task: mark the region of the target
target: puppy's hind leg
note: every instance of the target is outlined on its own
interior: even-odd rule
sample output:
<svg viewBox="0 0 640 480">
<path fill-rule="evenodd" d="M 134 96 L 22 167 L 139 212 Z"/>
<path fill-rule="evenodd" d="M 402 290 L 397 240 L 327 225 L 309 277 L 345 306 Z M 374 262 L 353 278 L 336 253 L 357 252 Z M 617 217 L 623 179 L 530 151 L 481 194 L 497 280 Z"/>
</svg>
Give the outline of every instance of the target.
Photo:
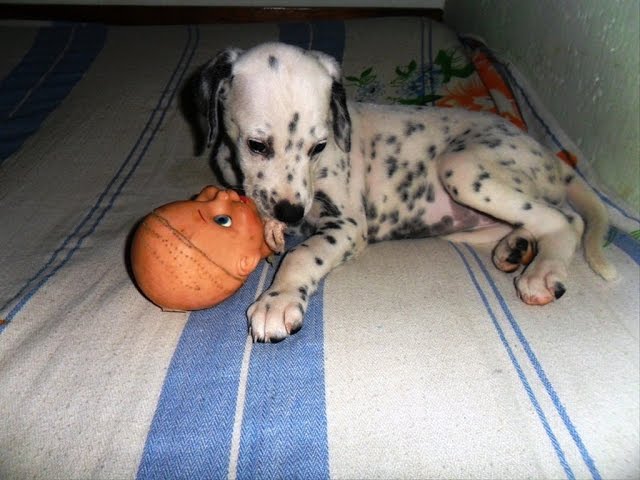
<svg viewBox="0 0 640 480">
<path fill-rule="evenodd" d="M 537 194 L 533 182 L 526 185 L 510 183 L 508 172 L 478 169 L 478 163 L 470 150 L 460 154 L 451 154 L 441 160 L 439 174 L 443 184 L 451 196 L 458 202 L 508 223 L 516 227 L 515 234 L 510 234 L 497 246 L 501 250 L 506 250 L 515 239 L 514 247 L 518 247 L 518 237 L 522 237 L 522 229 L 531 234 L 527 239 L 529 246 L 534 239 L 538 254 L 533 261 L 515 281 L 518 294 L 525 303 L 535 305 L 544 305 L 562 296 L 566 290 L 567 269 L 578 245 L 584 226 L 581 217 L 569 215 L 537 198 Z M 520 242 L 520 246 L 524 248 L 524 243 Z"/>
</svg>

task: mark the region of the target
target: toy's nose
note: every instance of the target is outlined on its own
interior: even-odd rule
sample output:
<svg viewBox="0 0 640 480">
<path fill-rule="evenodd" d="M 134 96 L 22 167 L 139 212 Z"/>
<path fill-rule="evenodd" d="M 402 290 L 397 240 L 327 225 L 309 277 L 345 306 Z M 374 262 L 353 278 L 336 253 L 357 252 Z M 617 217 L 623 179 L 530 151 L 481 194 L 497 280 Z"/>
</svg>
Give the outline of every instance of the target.
<svg viewBox="0 0 640 480">
<path fill-rule="evenodd" d="M 218 194 L 218 198 L 223 200 L 240 201 L 240 195 L 236 192 L 232 190 L 223 190 L 225 191 L 220 191 Z"/>
</svg>

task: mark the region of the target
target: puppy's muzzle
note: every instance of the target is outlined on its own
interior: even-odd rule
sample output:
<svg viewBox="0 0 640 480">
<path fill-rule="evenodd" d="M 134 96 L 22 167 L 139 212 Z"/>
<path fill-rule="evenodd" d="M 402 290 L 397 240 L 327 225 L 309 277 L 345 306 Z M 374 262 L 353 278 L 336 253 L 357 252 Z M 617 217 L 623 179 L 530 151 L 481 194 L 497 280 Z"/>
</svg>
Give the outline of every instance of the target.
<svg viewBox="0 0 640 480">
<path fill-rule="evenodd" d="M 292 204 L 287 200 L 280 200 L 275 206 L 274 211 L 276 219 L 289 225 L 297 224 L 301 221 L 304 215 L 304 207 L 299 204 Z"/>
</svg>

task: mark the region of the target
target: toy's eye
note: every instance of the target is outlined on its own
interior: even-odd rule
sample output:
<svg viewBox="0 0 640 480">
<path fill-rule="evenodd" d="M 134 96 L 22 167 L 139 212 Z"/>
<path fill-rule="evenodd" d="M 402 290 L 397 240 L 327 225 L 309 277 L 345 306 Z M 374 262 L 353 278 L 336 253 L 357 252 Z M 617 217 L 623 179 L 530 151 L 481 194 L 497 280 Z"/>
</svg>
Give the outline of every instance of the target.
<svg viewBox="0 0 640 480">
<path fill-rule="evenodd" d="M 248 147 L 250 151 L 256 154 L 263 155 L 267 152 L 267 146 L 264 142 L 258 141 L 260 140 L 249 139 L 247 142 Z"/>
<path fill-rule="evenodd" d="M 325 149 L 326 145 L 326 141 L 322 141 L 318 143 L 310 150 L 309 154 L 311 157 L 316 155 L 320 153 Z"/>
<path fill-rule="evenodd" d="M 230 227 L 232 224 L 232 220 L 230 216 L 226 215 L 218 215 L 214 217 L 214 222 L 219 225 L 226 228 Z"/>
</svg>

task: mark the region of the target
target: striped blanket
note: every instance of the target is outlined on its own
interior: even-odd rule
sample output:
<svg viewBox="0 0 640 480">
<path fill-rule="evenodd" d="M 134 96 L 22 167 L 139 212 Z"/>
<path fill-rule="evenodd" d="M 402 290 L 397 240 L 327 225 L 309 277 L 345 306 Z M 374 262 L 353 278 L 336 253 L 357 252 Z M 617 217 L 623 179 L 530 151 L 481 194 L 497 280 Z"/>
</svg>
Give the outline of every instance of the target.
<svg viewBox="0 0 640 480">
<path fill-rule="evenodd" d="M 636 478 L 640 477 L 639 340 L 640 245 L 628 232 L 639 229 L 639 215 L 602 190 L 588 172 L 588 163 L 542 106 L 515 67 L 499 60 L 476 38 L 459 36 L 438 24 L 422 18 L 381 18 L 307 23 L 126 27 L 91 24 L 1 24 L 0 34 L 0 478 L 84 479 L 89 478 L 191 479 L 550 478 Z M 585 175 L 608 205 L 616 225 L 605 252 L 619 270 L 619 280 L 607 284 L 594 275 L 578 253 L 564 298 L 539 309 L 521 304 L 514 291 L 513 277 L 493 269 L 488 251 L 432 238 L 372 244 L 362 256 L 331 273 L 311 301 L 303 330 L 274 346 L 250 343 L 244 311 L 272 279 L 275 268 L 263 262 L 238 293 L 218 307 L 189 314 L 161 312 L 134 288 L 127 264 L 127 243 L 137 221 L 155 206 L 191 196 L 213 180 L 208 160 L 194 155 L 194 141 L 180 108 L 181 87 L 191 72 L 225 46 L 246 47 L 275 39 L 330 53 L 342 62 L 349 96 L 364 101 L 452 106 L 495 111 L 532 133 Z"/>
</svg>

